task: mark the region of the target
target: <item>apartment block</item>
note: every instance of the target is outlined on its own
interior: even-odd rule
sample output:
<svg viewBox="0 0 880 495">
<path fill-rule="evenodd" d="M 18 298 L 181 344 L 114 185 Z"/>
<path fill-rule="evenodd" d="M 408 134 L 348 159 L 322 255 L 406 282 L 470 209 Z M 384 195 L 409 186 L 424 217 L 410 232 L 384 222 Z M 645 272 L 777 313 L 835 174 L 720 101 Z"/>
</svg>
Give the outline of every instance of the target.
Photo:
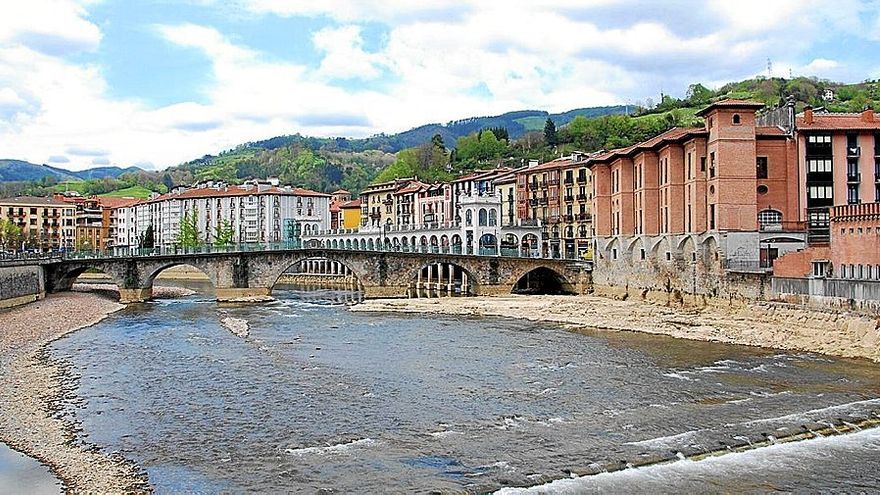
<svg viewBox="0 0 880 495">
<path fill-rule="evenodd" d="M 24 239 L 24 248 L 30 248 L 44 251 L 66 249 L 74 249 L 76 241 L 76 208 L 72 205 L 52 198 L 42 197 L 23 196 L 12 198 L 0 199 L 0 219 L 6 219 L 21 229 Z"/>
</svg>

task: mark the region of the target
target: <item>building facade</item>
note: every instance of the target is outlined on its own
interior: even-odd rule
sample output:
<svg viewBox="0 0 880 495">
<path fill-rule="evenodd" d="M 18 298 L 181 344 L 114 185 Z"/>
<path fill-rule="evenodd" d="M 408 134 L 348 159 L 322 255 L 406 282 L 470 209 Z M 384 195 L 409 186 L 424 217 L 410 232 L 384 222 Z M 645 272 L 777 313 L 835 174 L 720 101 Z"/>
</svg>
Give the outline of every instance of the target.
<svg viewBox="0 0 880 495">
<path fill-rule="evenodd" d="M 22 230 L 23 242 L 21 249 L 31 248 L 44 251 L 57 250 L 69 250 L 74 248 L 76 244 L 76 206 L 52 198 L 24 196 L 14 198 L 0 199 L 0 219 L 6 219 Z"/>
<path fill-rule="evenodd" d="M 171 192 L 134 205 L 118 208 L 117 247 L 132 248 L 140 246 L 147 231 L 151 226 L 155 247 L 176 245 L 183 219 L 195 217 L 202 239 L 207 243 L 213 243 L 217 232 L 228 227 L 232 229 L 234 243 L 272 243 L 289 242 L 303 235 L 327 229 L 330 224 L 330 195 L 296 187 L 278 185 L 276 181 L 252 181 L 239 186 L 231 186 L 223 183 L 207 182 L 192 188 L 179 187 Z"/>
</svg>

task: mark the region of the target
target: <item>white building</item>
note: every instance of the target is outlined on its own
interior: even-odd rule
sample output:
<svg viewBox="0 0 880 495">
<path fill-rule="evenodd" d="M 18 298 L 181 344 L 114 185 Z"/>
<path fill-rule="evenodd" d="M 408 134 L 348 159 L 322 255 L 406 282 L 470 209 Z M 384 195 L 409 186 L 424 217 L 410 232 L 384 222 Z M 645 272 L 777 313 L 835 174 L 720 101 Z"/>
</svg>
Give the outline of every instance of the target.
<svg viewBox="0 0 880 495">
<path fill-rule="evenodd" d="M 276 243 L 288 241 L 299 236 L 328 229 L 330 225 L 330 195 L 297 187 L 279 186 L 277 180 L 264 181 L 251 181 L 239 186 L 216 182 L 204 182 L 192 188 L 179 187 L 168 193 L 120 210 L 117 214 L 118 222 L 116 246 L 132 248 L 138 247 L 141 239 L 152 224 L 155 246 L 173 246 L 179 234 L 182 220 L 188 215 L 196 215 L 199 231 L 206 243 L 212 243 L 217 228 L 225 226 L 227 221 L 232 228 L 234 243 Z"/>
</svg>

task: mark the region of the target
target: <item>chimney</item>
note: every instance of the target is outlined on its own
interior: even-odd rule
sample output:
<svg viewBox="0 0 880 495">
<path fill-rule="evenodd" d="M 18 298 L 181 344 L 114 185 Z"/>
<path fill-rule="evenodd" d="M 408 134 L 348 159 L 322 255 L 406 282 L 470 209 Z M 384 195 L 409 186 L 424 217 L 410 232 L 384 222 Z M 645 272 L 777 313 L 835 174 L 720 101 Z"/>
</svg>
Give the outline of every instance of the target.
<svg viewBox="0 0 880 495">
<path fill-rule="evenodd" d="M 869 123 L 873 123 L 875 120 L 875 115 L 874 110 L 869 107 L 868 106 L 861 114 L 861 120 L 864 122 Z"/>
<path fill-rule="evenodd" d="M 814 123 L 813 114 L 813 110 L 811 106 L 806 106 L 804 109 L 804 119 L 805 123 L 809 125 Z"/>
</svg>

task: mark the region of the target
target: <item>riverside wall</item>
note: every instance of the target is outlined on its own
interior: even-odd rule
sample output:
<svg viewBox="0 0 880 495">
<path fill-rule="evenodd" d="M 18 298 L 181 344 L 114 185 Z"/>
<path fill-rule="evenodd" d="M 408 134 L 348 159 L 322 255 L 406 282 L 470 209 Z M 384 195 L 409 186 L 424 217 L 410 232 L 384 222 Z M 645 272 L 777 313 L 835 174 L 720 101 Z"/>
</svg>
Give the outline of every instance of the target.
<svg viewBox="0 0 880 495">
<path fill-rule="evenodd" d="M 0 309 L 14 307 L 36 301 L 45 297 L 45 280 L 43 268 L 39 265 L 23 265 L 19 266 L 0 266 Z"/>
</svg>

